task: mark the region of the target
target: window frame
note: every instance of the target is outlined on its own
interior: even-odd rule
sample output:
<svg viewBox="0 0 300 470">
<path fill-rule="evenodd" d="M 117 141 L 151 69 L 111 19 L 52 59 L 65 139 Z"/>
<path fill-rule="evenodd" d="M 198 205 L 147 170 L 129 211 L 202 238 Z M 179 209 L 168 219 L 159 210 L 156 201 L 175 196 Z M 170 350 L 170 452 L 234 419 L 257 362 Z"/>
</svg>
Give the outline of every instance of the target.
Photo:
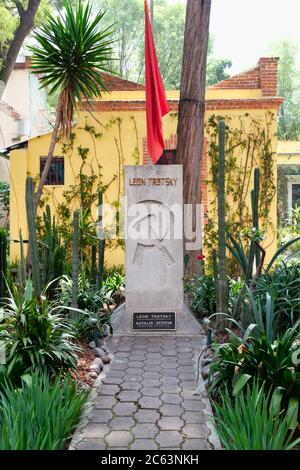
<svg viewBox="0 0 300 470">
<path fill-rule="evenodd" d="M 56 182 L 47 182 L 46 178 L 45 186 L 64 186 L 65 184 L 65 160 L 63 156 L 58 156 L 58 155 L 53 157 L 51 165 L 52 165 L 57 162 L 61 164 L 62 166 L 62 182 L 58 182 L 57 175 L 55 175 Z M 40 156 L 40 177 L 41 177 L 43 169 L 44 168 L 47 157 L 43 156 Z M 50 170 L 48 175 L 47 176 L 48 179 L 50 175 Z"/>
<path fill-rule="evenodd" d="M 293 185 L 295 184 L 299 184 L 300 186 L 300 175 L 290 175 L 288 176 L 287 177 L 287 182 L 288 208 L 288 217 L 291 221 L 292 217 L 292 213 L 293 205 L 292 195 Z"/>
</svg>

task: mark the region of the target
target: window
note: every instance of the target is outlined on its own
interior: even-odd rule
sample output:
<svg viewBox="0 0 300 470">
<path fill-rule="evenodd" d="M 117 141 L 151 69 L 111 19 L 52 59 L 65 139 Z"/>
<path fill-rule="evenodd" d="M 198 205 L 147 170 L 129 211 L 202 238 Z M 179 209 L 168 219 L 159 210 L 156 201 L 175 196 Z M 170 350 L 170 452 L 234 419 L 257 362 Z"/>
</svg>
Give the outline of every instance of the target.
<svg viewBox="0 0 300 470">
<path fill-rule="evenodd" d="M 45 185 L 64 185 L 64 158 L 62 157 L 54 157 L 47 177 L 45 183 Z M 46 157 L 41 157 L 40 160 L 40 175 L 41 175 L 44 168 L 45 167 Z"/>
<path fill-rule="evenodd" d="M 292 211 L 296 206 L 300 208 L 300 178 L 299 174 L 294 176 L 289 176 L 288 179 L 288 212 L 290 218 L 292 215 Z"/>
<path fill-rule="evenodd" d="M 165 149 L 162 155 L 158 161 L 157 164 L 162 165 L 175 164 L 176 162 L 176 149 Z"/>
</svg>

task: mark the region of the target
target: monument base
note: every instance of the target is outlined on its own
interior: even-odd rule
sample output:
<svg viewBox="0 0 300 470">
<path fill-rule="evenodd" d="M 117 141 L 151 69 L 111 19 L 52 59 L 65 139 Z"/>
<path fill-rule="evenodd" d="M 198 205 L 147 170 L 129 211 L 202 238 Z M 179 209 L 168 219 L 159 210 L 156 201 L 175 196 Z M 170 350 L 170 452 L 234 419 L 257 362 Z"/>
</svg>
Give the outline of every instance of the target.
<svg viewBox="0 0 300 470">
<path fill-rule="evenodd" d="M 134 315 L 132 315 L 138 311 L 127 311 L 124 303 L 117 308 L 112 314 L 111 320 L 112 322 L 114 336 L 132 335 L 147 336 L 195 336 L 204 333 L 200 324 L 194 315 L 186 305 L 183 305 L 182 311 L 178 312 L 175 312 L 176 318 L 175 329 L 157 329 L 157 325 L 154 329 L 150 329 L 148 324 L 147 329 L 134 328 Z"/>
</svg>

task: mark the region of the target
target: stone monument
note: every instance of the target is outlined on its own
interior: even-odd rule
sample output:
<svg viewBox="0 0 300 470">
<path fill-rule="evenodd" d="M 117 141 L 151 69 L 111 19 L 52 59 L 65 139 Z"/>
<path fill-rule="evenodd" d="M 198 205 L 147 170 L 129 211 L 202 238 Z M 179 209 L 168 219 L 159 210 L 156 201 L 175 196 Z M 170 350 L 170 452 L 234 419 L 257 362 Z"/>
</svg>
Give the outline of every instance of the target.
<svg viewBox="0 0 300 470">
<path fill-rule="evenodd" d="M 178 334 L 198 334 L 201 330 L 200 325 L 183 303 L 183 188 L 182 165 L 157 165 L 155 166 L 126 166 L 124 178 L 125 198 L 125 247 L 126 265 L 125 271 L 126 283 L 126 304 L 114 312 L 112 320 L 115 334 Z"/>
</svg>

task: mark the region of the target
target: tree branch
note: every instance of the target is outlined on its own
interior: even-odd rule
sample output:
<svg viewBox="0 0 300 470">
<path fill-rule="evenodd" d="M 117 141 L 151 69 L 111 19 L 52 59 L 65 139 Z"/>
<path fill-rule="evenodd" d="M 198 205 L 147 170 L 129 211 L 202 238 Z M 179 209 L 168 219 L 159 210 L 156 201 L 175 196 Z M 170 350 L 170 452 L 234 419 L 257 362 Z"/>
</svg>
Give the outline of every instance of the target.
<svg viewBox="0 0 300 470">
<path fill-rule="evenodd" d="M 0 81 L 3 81 L 6 85 L 12 72 L 19 53 L 23 43 L 25 39 L 34 25 L 34 20 L 40 4 L 42 0 L 29 0 L 28 6 L 27 10 L 23 10 L 23 11 L 20 15 L 20 23 L 16 31 L 8 49 L 4 62 L 3 66 L 0 72 Z M 15 2 L 18 12 L 20 7 L 19 1 Z"/>
</svg>

